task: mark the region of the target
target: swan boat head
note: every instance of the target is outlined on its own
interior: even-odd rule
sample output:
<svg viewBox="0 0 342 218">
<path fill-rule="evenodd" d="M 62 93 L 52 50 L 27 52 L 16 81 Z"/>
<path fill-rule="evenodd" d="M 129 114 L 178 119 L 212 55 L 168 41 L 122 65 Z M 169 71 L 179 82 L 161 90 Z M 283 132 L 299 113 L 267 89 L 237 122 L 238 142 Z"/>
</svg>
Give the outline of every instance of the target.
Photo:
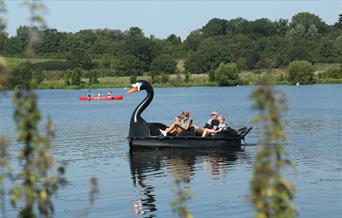
<svg viewBox="0 0 342 218">
<path fill-rule="evenodd" d="M 167 127 L 163 124 L 159 123 L 150 123 L 145 121 L 141 116 L 142 112 L 147 108 L 153 99 L 154 95 L 154 91 L 153 88 L 150 83 L 144 80 L 139 80 L 135 82 L 137 83 L 132 84 L 132 88 L 126 93 L 131 94 L 140 91 L 145 90 L 147 94 L 146 96 L 139 104 L 135 109 L 132 114 L 130 122 L 129 135 L 127 136 L 132 137 L 145 137 L 156 136 L 160 134 L 159 129 L 164 129 Z"/>
</svg>

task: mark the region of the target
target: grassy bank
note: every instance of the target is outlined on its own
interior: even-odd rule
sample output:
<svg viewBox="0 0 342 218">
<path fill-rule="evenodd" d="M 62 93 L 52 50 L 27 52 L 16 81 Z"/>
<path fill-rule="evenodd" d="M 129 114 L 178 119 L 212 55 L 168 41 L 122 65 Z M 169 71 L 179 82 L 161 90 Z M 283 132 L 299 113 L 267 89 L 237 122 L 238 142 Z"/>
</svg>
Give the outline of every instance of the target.
<svg viewBox="0 0 342 218">
<path fill-rule="evenodd" d="M 78 86 L 68 85 L 66 83 L 64 77 L 66 70 L 44 70 L 45 79 L 40 84 L 35 87 L 38 89 L 67 89 L 90 88 L 118 88 L 129 87 L 131 83 L 129 76 L 108 76 L 103 72 L 111 72 L 107 69 L 99 69 L 100 73 L 99 83 L 93 84 L 89 84 L 89 79 L 84 77 L 87 73 L 85 70 L 82 74 L 82 84 Z M 266 69 L 246 70 L 239 72 L 240 85 L 257 85 L 265 75 L 271 76 L 271 81 L 273 85 L 288 84 L 288 68 L 274 68 L 272 69 Z M 168 81 L 163 83 L 159 82 L 155 82 L 152 84 L 156 87 L 175 87 L 198 86 L 217 86 L 216 82 L 209 81 L 209 77 L 208 74 L 191 74 L 189 79 L 186 83 L 184 73 L 184 61 L 182 60 L 177 62 L 177 68 L 180 74 L 169 75 Z M 329 64 L 322 63 L 318 64 L 314 64 L 314 74 L 316 83 L 321 84 L 342 84 L 342 78 L 332 78 L 323 75 L 330 70 L 339 68 L 341 64 Z M 29 61 L 33 64 L 40 64 L 47 63 L 59 66 L 65 64 L 65 60 L 61 59 L 34 58 Z M 13 67 L 15 67 L 28 61 L 24 58 L 12 58 L 6 57 L 5 61 Z M 147 73 L 142 76 L 138 76 L 136 80 L 146 80 L 151 82 L 151 78 Z M 114 75 L 114 73 L 109 74 Z"/>
</svg>

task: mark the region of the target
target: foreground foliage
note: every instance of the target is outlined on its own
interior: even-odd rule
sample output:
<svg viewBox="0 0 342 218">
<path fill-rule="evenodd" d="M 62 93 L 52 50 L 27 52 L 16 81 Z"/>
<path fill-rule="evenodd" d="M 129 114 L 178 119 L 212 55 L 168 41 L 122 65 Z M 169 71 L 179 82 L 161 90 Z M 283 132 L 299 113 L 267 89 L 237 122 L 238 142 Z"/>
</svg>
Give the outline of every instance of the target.
<svg viewBox="0 0 342 218">
<path fill-rule="evenodd" d="M 283 144 L 286 140 L 286 134 L 284 133 L 284 129 L 281 112 L 286 108 L 286 99 L 283 93 L 266 84 L 256 89 L 251 95 L 254 100 L 253 108 L 259 111 L 259 115 L 255 117 L 255 121 L 261 123 L 263 126 L 264 133 L 259 142 L 259 149 L 256 155 L 256 159 L 253 169 L 253 176 L 251 182 L 251 201 L 256 210 L 256 217 L 259 218 L 282 217 L 291 218 L 296 216 L 296 211 L 294 203 L 295 189 L 292 182 L 282 177 L 281 172 L 285 167 L 292 165 L 289 159 L 286 158 L 286 151 Z"/>
</svg>

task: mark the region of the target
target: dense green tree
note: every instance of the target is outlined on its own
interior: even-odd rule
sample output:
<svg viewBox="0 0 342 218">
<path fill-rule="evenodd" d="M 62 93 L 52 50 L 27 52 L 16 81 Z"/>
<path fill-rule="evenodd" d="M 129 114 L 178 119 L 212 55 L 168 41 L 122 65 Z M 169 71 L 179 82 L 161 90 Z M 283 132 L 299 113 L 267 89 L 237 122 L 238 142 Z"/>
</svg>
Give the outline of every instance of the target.
<svg viewBox="0 0 342 218">
<path fill-rule="evenodd" d="M 307 30 L 311 27 L 314 26 L 316 27 L 319 33 L 322 33 L 326 31 L 327 30 L 327 26 L 321 19 L 321 18 L 316 15 L 313 14 L 308 12 L 301 12 L 293 16 L 290 24 L 290 28 L 296 27 L 298 25 L 303 25 L 304 29 Z"/>
<path fill-rule="evenodd" d="M 68 58 L 68 62 L 69 61 L 76 67 L 80 67 L 80 68 L 88 70 L 92 68 L 93 66 L 92 59 L 90 55 L 86 53 L 86 50 L 80 49 L 73 49 Z"/>
<path fill-rule="evenodd" d="M 192 73 L 208 73 L 208 72 L 216 69 L 221 62 L 227 62 L 231 61 L 231 55 L 229 55 L 229 47 L 227 47 L 224 38 L 220 37 L 210 37 L 201 43 L 201 45 L 198 50 L 189 54 L 186 60 L 184 68 Z"/>
<path fill-rule="evenodd" d="M 166 39 L 166 43 L 167 42 L 172 44 L 175 45 L 181 44 L 181 42 L 182 42 L 180 37 L 174 34 L 169 35 Z"/>
<path fill-rule="evenodd" d="M 226 33 L 228 29 L 228 24 L 227 20 L 217 18 L 213 18 L 215 19 L 211 19 L 203 28 L 202 26 L 202 30 L 204 37 L 208 37 L 220 35 L 226 34 Z"/>
<path fill-rule="evenodd" d="M 175 60 L 169 55 L 163 55 L 156 57 L 153 61 L 150 67 L 150 71 L 152 72 L 159 73 L 163 72 L 166 73 L 171 74 L 175 73 L 177 64 Z"/>
<path fill-rule="evenodd" d="M 314 75 L 313 70 L 314 72 L 314 69 L 311 63 L 307 61 L 294 61 L 290 63 L 288 68 L 289 74 L 289 82 L 293 84 L 298 82 L 301 84 L 311 84 L 315 82 Z"/>
<path fill-rule="evenodd" d="M 215 71 L 215 80 L 218 84 L 220 86 L 231 86 L 238 85 L 240 82 L 239 77 L 239 73 L 240 71 L 237 65 L 238 64 L 232 63 L 225 64 L 221 63 L 217 69 Z"/>
<path fill-rule="evenodd" d="M 203 34 L 201 30 L 196 30 L 194 31 L 193 31 L 189 34 L 184 42 L 186 48 L 189 49 L 196 51 L 200 44 L 203 39 Z"/>
<path fill-rule="evenodd" d="M 263 19 L 258 19 L 252 22 L 249 22 L 249 31 L 253 36 L 254 37 L 258 38 L 261 37 L 265 37 L 269 36 L 274 35 L 277 33 L 277 24 L 265 18 L 261 18 Z"/>
<path fill-rule="evenodd" d="M 60 52 L 61 45 L 62 33 L 59 32 L 55 29 L 48 29 L 39 33 L 41 35 L 39 43 L 35 46 L 35 49 L 38 54 L 55 54 L 59 52 Z"/>
<path fill-rule="evenodd" d="M 342 28 L 342 14 L 339 14 L 338 19 L 339 20 L 335 23 L 334 27 L 335 26 L 339 28 Z"/>
<path fill-rule="evenodd" d="M 233 33 L 234 34 L 246 34 L 248 33 L 249 23 L 247 20 L 240 17 L 238 18 L 232 19 L 228 21 L 228 26 L 229 32 Z"/>
<path fill-rule="evenodd" d="M 121 57 L 117 65 L 116 71 L 118 76 L 130 75 L 134 74 L 135 75 L 142 75 L 143 72 L 145 72 L 146 67 L 145 63 L 141 62 L 138 58 L 132 55 L 128 55 Z"/>
<path fill-rule="evenodd" d="M 158 56 L 160 53 L 161 49 L 160 44 L 153 40 L 151 40 L 142 36 L 138 34 L 139 35 L 132 35 L 135 37 L 130 37 L 122 43 L 120 50 L 121 51 L 121 55 L 130 55 L 134 56 L 139 59 L 139 61 L 143 63 L 144 69 L 142 70 L 147 71 L 148 71 L 149 66 L 154 58 Z"/>
<path fill-rule="evenodd" d="M 11 88 L 14 88 L 25 89 L 29 87 L 31 83 L 32 77 L 32 69 L 31 69 L 29 64 L 27 63 L 23 63 L 25 64 L 21 64 L 17 67 L 13 69 L 10 73 L 7 86 Z"/>
<path fill-rule="evenodd" d="M 5 43 L 8 39 L 8 34 L 3 32 L 0 32 L 0 51 L 3 51 L 5 47 L 4 48 L 5 44 Z M 1 23 L 1 19 L 0 21 Z"/>
</svg>

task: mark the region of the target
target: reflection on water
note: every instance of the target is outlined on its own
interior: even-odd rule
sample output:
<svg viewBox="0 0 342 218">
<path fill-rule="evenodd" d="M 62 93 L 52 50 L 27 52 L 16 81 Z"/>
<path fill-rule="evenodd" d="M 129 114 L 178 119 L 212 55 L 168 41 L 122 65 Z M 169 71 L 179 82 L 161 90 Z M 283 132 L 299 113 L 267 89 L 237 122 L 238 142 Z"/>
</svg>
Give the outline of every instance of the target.
<svg viewBox="0 0 342 218">
<path fill-rule="evenodd" d="M 187 184 L 191 183 L 191 179 L 195 176 L 197 169 L 195 165 L 200 165 L 212 175 L 214 180 L 221 179 L 228 175 L 228 166 L 233 165 L 239 157 L 248 158 L 241 150 L 205 150 L 199 151 L 191 149 L 172 149 L 150 150 L 132 149 L 129 153 L 129 159 L 132 182 L 139 194 L 139 198 L 133 202 L 134 214 L 139 215 L 149 215 L 146 217 L 157 217 L 153 212 L 157 211 L 157 205 L 155 193 L 155 188 L 149 184 L 149 180 L 155 179 L 157 177 L 164 177 L 172 175 L 172 172 L 175 172 L 182 176 L 183 180 Z"/>
</svg>

